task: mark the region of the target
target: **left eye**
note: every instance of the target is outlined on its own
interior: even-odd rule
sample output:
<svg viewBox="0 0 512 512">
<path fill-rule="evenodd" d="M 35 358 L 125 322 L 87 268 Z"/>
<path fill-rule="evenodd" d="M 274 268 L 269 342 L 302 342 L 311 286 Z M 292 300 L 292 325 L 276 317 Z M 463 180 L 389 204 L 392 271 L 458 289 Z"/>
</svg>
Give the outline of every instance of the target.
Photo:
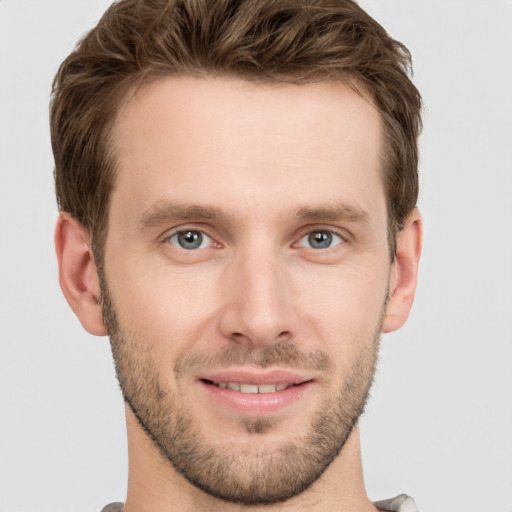
<svg viewBox="0 0 512 512">
<path fill-rule="evenodd" d="M 301 238 L 298 245 L 302 247 L 307 247 L 315 249 L 325 249 L 333 247 L 338 245 L 344 242 L 343 238 L 339 235 L 330 231 L 324 230 L 317 230 L 311 232 L 307 234 Z"/>
<path fill-rule="evenodd" d="M 185 231 L 180 231 L 174 234 L 168 238 L 168 242 L 173 245 L 182 249 L 189 250 L 201 249 L 211 246 L 212 240 L 209 236 L 202 232 L 197 230 L 183 230 Z"/>
</svg>

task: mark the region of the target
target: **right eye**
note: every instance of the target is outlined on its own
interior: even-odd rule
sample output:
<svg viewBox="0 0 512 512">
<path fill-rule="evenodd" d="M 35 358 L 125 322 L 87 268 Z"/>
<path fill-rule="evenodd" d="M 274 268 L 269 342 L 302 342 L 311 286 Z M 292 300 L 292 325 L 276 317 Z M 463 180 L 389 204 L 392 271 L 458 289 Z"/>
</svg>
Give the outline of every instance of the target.
<svg viewBox="0 0 512 512">
<path fill-rule="evenodd" d="M 211 246 L 213 242 L 211 238 L 203 232 L 198 230 L 183 230 L 175 233 L 167 239 L 170 244 L 181 249 L 190 250 L 203 249 Z"/>
</svg>

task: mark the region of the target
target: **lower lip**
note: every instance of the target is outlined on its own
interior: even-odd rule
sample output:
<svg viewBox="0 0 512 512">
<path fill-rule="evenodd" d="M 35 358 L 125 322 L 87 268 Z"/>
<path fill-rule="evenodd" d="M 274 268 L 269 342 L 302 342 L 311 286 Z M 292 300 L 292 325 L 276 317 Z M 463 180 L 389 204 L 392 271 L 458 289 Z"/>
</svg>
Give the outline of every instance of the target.
<svg viewBox="0 0 512 512">
<path fill-rule="evenodd" d="M 313 384 L 312 380 L 299 385 L 295 385 L 283 390 L 270 393 L 244 393 L 226 388 L 221 388 L 215 385 L 200 381 L 200 383 L 213 399 L 222 404 L 225 405 L 239 413 L 247 415 L 258 415 L 267 414 L 279 411 L 286 407 L 298 402 L 309 390 Z"/>
</svg>

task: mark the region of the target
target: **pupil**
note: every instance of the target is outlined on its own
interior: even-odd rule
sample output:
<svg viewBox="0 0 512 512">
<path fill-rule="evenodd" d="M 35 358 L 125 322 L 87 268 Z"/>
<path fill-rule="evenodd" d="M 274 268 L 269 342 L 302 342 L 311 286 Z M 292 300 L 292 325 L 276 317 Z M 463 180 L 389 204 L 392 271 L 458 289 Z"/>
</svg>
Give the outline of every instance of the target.
<svg viewBox="0 0 512 512">
<path fill-rule="evenodd" d="M 186 249 L 193 249 L 197 248 L 201 245 L 202 241 L 202 236 L 200 232 L 194 231 L 187 231 L 179 234 L 178 239 L 181 246 Z"/>
<path fill-rule="evenodd" d="M 309 237 L 309 241 L 312 247 L 320 249 L 327 248 L 331 245 L 332 241 L 332 234 L 328 232 L 320 231 L 310 233 Z"/>
</svg>

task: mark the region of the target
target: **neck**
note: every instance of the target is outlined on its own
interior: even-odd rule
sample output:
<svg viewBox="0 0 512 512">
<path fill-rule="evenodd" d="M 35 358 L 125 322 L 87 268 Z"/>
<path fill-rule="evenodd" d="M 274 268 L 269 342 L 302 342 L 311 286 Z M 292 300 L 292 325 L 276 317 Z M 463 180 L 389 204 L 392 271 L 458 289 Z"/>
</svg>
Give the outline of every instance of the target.
<svg viewBox="0 0 512 512">
<path fill-rule="evenodd" d="M 353 430 L 341 453 L 330 465 L 318 480 L 306 491 L 284 502 L 275 505 L 245 506 L 226 502 L 208 495 L 191 484 L 163 457 L 142 429 L 128 406 L 126 412 L 127 418 L 129 465 L 128 489 L 124 512 L 165 512 L 169 511 L 192 512 L 242 512 L 249 509 L 253 512 L 375 512 L 375 508 L 366 496 L 363 478 L 359 432 L 357 427 Z"/>
</svg>

